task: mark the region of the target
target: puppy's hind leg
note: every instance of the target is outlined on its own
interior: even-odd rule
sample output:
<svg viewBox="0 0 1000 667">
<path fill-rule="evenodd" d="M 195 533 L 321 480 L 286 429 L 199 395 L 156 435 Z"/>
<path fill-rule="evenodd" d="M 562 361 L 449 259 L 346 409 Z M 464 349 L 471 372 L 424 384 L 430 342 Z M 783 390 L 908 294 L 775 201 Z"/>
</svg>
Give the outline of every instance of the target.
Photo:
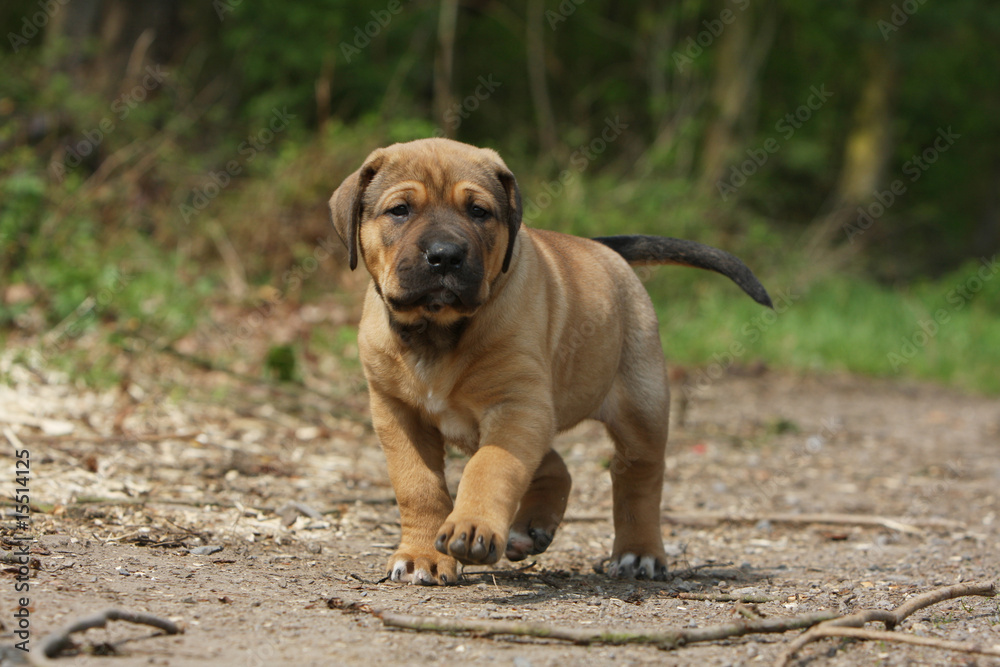
<svg viewBox="0 0 1000 667">
<path fill-rule="evenodd" d="M 518 511 L 510 530 L 505 556 L 512 561 L 520 561 L 528 556 L 544 552 L 549 546 L 564 515 L 571 486 L 571 477 L 563 460 L 557 452 L 550 450 L 543 459 L 527 491 L 521 500 Z"/>
<path fill-rule="evenodd" d="M 626 379 L 620 375 L 602 407 L 601 417 L 615 445 L 615 453 L 610 466 L 613 489 L 613 511 L 615 530 L 614 546 L 608 574 L 613 577 L 663 580 L 666 576 L 667 570 L 660 525 L 660 506 L 664 475 L 669 413 L 669 392 L 661 362 L 650 365 L 646 365 L 641 371 L 634 367 L 632 376 Z"/>
</svg>

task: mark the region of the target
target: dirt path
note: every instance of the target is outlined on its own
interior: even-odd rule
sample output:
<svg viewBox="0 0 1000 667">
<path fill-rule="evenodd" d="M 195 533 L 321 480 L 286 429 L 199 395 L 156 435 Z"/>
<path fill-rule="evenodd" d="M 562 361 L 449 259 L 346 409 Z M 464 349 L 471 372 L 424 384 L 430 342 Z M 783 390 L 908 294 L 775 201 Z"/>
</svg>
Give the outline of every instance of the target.
<svg viewBox="0 0 1000 667">
<path fill-rule="evenodd" d="M 592 568 L 611 549 L 609 443 L 598 425 L 585 425 L 558 439 L 575 481 L 568 519 L 549 550 L 522 572 L 503 560 L 498 568 L 470 568 L 462 585 L 445 589 L 375 583 L 400 533 L 378 443 L 365 423 L 364 401 L 353 392 L 344 401 L 232 382 L 219 374 L 201 374 L 184 395 L 131 385 L 127 391 L 93 393 L 23 375 L 15 387 L 0 387 L 0 414 L 8 423 L 26 415 L 55 421 L 12 426 L 31 454 L 32 533 L 38 536 L 30 588 L 32 642 L 76 617 L 112 606 L 143 610 L 184 623 L 184 635 L 158 636 L 148 628 L 119 623 L 77 637 L 87 652 L 58 660 L 69 665 L 234 665 L 417 664 L 457 661 L 472 665 L 770 664 L 792 635 L 757 636 L 688 647 L 668 654 L 647 646 L 576 646 L 541 640 L 498 640 L 386 630 L 375 616 L 330 608 L 331 598 L 399 612 L 460 618 L 517 620 L 581 627 L 633 630 L 706 625 L 734 620 L 736 603 L 680 599 L 680 592 L 763 596 L 757 612 L 770 617 L 824 609 L 891 608 L 916 593 L 956 582 L 1000 579 L 1000 456 L 1000 404 L 930 386 L 906 386 L 849 377 L 817 378 L 768 373 L 758 378 L 725 378 L 695 395 L 673 437 L 663 509 L 680 520 L 663 528 L 676 578 L 666 583 L 610 581 Z M 901 629 L 907 633 L 1000 645 L 1000 606 L 996 600 L 966 598 L 916 613 Z M 821 664 L 997 664 L 985 659 L 920 648 L 829 640 L 803 651 Z M 874 526 L 781 521 L 810 513 L 882 514 L 921 528 L 918 532 Z M 2 576 L 2 644 L 12 644 L 15 567 Z M 2 440 L 2 470 L 13 469 L 13 447 Z M 313 517 L 283 507 L 292 500 L 323 513 Z M 7 506 L 0 535 L 10 537 L 14 521 Z M 190 548 L 221 545 L 217 553 L 194 556 Z M 454 483 L 464 461 L 455 457 L 450 473 Z M 12 479 L 0 482 L 7 496 Z"/>
</svg>

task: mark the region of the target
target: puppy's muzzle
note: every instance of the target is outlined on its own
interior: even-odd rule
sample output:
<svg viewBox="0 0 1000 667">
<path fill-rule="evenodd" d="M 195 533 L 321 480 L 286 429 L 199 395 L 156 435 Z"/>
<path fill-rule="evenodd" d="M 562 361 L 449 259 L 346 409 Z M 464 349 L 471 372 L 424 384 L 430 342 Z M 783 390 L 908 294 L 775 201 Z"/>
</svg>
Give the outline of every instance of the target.
<svg viewBox="0 0 1000 667">
<path fill-rule="evenodd" d="M 479 292 L 484 277 L 481 260 L 466 240 L 457 235 L 436 233 L 428 235 L 412 246 L 412 251 L 403 257 L 397 265 L 400 291 L 389 296 L 388 301 L 394 310 L 401 312 L 423 309 L 428 313 L 434 314 L 448 308 L 465 313 L 475 310 L 479 305 Z"/>
<path fill-rule="evenodd" d="M 467 249 L 454 242 L 433 241 L 424 252 L 424 256 L 431 271 L 442 276 L 461 271 L 467 256 Z"/>
</svg>

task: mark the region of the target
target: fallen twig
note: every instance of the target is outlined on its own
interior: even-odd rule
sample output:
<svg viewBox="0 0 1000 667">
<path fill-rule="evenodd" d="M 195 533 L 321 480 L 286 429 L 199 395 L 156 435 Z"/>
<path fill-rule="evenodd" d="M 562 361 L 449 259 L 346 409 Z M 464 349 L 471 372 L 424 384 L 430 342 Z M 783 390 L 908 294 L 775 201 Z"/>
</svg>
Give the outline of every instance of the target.
<svg viewBox="0 0 1000 667">
<path fill-rule="evenodd" d="M 562 627 L 539 624 L 486 620 L 464 620 L 418 616 L 381 612 L 377 613 L 385 626 L 422 631 L 446 633 L 469 633 L 479 636 L 512 635 L 562 640 L 580 644 L 651 644 L 665 650 L 675 649 L 688 644 L 711 641 L 760 633 L 777 633 L 806 628 L 837 617 L 836 611 L 821 611 L 792 617 L 739 620 L 729 623 L 701 628 L 674 628 L 653 632 L 633 632 Z"/>
<path fill-rule="evenodd" d="M 276 514 L 281 515 L 289 513 L 301 514 L 313 519 L 320 520 L 324 518 L 323 514 L 310 506 L 298 501 L 289 501 L 275 511 Z"/>
<path fill-rule="evenodd" d="M 118 443 L 157 442 L 168 440 L 186 441 L 195 439 L 201 432 L 195 431 L 190 432 L 154 434 L 156 433 L 126 433 L 111 435 L 82 435 L 78 436 L 68 435 L 53 436 L 49 435 L 34 435 L 31 439 L 53 445 L 65 443 L 71 444 L 82 443 L 93 443 L 97 444 Z"/>
<path fill-rule="evenodd" d="M 209 534 L 200 532 L 182 525 L 167 517 L 163 517 L 163 520 L 185 533 L 191 535 L 200 539 L 206 543 L 209 541 Z"/>
<path fill-rule="evenodd" d="M 63 435 L 71 432 L 75 428 L 72 423 L 62 420 L 39 418 L 29 415 L 8 413 L 0 408 L 0 423 L 28 426 L 41 429 L 46 433 L 52 434 Z M 4 434 L 10 439 L 14 432 L 4 426 Z"/>
<path fill-rule="evenodd" d="M 741 602 L 735 605 L 734 611 L 744 617 L 753 620 L 765 618 L 754 608 Z"/>
<path fill-rule="evenodd" d="M 757 523 L 763 521 L 774 523 L 809 524 L 824 524 L 874 526 L 909 534 L 923 534 L 922 526 L 936 528 L 961 528 L 965 526 L 960 522 L 931 517 L 921 518 L 897 518 L 872 515 L 862 515 L 839 513 L 813 513 L 801 514 L 787 513 L 765 514 L 737 514 L 710 512 L 668 514 L 669 521 L 679 524 L 705 525 L 707 523 Z"/>
<path fill-rule="evenodd" d="M 355 580 L 364 584 L 372 586 L 376 586 L 382 584 L 390 579 L 390 575 L 387 575 L 378 580 L 374 581 L 365 579 L 354 573 L 349 573 L 348 576 Z"/>
<path fill-rule="evenodd" d="M 682 579 L 689 578 L 700 570 L 731 567 L 735 564 L 732 562 L 709 562 L 689 567 L 688 568 L 671 573 L 673 577 L 678 577 Z"/>
<path fill-rule="evenodd" d="M 443 633 L 467 633 L 484 637 L 503 635 L 534 637 L 567 641 L 579 644 L 650 644 L 664 650 L 670 650 L 694 643 L 714 641 L 752 634 L 780 633 L 800 629 L 811 628 L 792 643 L 777 661 L 777 666 L 786 665 L 803 645 L 825 636 L 853 636 L 861 638 L 876 638 L 872 636 L 840 631 L 862 627 L 866 622 L 879 621 L 891 629 L 918 610 L 946 600 L 973 595 L 992 597 L 996 593 L 992 582 L 957 585 L 935 590 L 912 598 L 894 610 L 863 610 L 843 617 L 832 611 L 813 612 L 790 617 L 757 618 L 755 610 L 742 610 L 748 618 L 729 623 L 699 628 L 672 628 L 650 632 L 635 632 L 573 628 L 540 624 L 485 620 L 468 620 L 418 616 L 371 610 L 388 627 Z M 995 650 L 968 644 L 954 643 L 957 650 L 988 655 Z M 953 643 L 938 641 L 927 643 L 924 638 L 897 640 L 943 648 L 952 648 Z M 901 635 L 886 633 L 894 640 Z"/>
<path fill-rule="evenodd" d="M 378 614 L 368 604 L 364 603 L 346 601 L 337 597 L 332 597 L 326 600 L 327 607 L 331 609 L 336 609 L 344 612 L 355 613 L 359 613 Z"/>
<path fill-rule="evenodd" d="M 537 561 L 532 561 L 520 567 L 501 569 L 495 569 L 472 571 L 463 569 L 462 574 L 462 578 L 484 575 L 500 576 L 522 573 L 533 568 L 537 565 Z"/>
<path fill-rule="evenodd" d="M 170 506 L 191 507 L 201 509 L 207 507 L 230 510 L 232 509 L 251 510 L 265 514 L 273 513 L 278 511 L 272 507 L 226 503 L 213 500 L 190 500 L 182 499 L 149 497 L 138 500 L 96 497 L 81 497 L 73 500 L 73 505 L 104 506 L 137 507 Z M 350 505 L 355 504 L 386 505 L 395 504 L 396 500 L 393 496 L 385 497 L 367 498 L 347 497 L 333 498 L 328 501 L 332 505 Z M 334 508 L 322 514 L 337 514 L 339 509 Z"/>
<path fill-rule="evenodd" d="M 183 629 L 171 621 L 142 612 L 134 612 L 121 609 L 111 608 L 99 613 L 81 618 L 71 623 L 60 630 L 45 637 L 41 642 L 40 648 L 41 658 L 34 658 L 35 665 L 43 665 L 50 664 L 49 659 L 56 658 L 63 651 L 73 645 L 70 635 L 90 629 L 105 627 L 108 621 L 118 620 L 155 627 L 167 634 L 175 634 L 182 633 Z"/>
<path fill-rule="evenodd" d="M 816 632 L 815 638 L 830 637 L 843 637 L 867 640 L 903 643 L 959 652 L 991 656 L 1000 656 L 1000 649 L 982 646 L 978 644 L 941 639 L 933 637 L 926 637 L 896 632 L 869 630 L 861 628 L 845 627 L 830 625 L 813 627 L 809 632 Z"/>
<path fill-rule="evenodd" d="M 10 428 L 5 426 L 2 430 L 4 435 L 12 446 L 16 449 L 24 449 L 25 447 L 22 441 L 18 437 L 16 433 Z"/>
<path fill-rule="evenodd" d="M 681 525 L 704 526 L 722 523 L 757 523 L 763 521 L 774 523 L 803 524 L 822 524 L 875 526 L 909 534 L 922 534 L 921 527 L 957 529 L 964 528 L 965 523 L 936 517 L 912 518 L 897 518 L 872 515 L 860 515 L 840 513 L 817 513 L 801 514 L 787 513 L 765 514 L 737 514 L 722 512 L 677 512 L 667 514 L 667 520 L 672 523 Z M 610 520 L 610 515 L 568 515 L 563 522 L 601 522 Z"/>
<path fill-rule="evenodd" d="M 760 603 L 770 602 L 772 599 L 766 596 L 749 594 L 743 595 L 721 594 L 713 594 L 682 592 L 674 596 L 680 599 L 721 602 Z"/>
<path fill-rule="evenodd" d="M 796 653 L 807 644 L 824 637 L 833 636 L 827 632 L 839 628 L 862 628 L 867 622 L 882 622 L 888 630 L 892 630 L 910 615 L 923 608 L 948 600 L 968 596 L 977 596 L 992 597 L 996 595 L 995 585 L 991 582 L 959 584 L 931 591 L 912 598 L 893 610 L 864 610 L 826 622 L 804 633 L 788 646 L 786 650 L 775 663 L 778 667 L 789 664 Z M 893 637 L 902 636 L 891 633 L 886 633 Z"/>
</svg>

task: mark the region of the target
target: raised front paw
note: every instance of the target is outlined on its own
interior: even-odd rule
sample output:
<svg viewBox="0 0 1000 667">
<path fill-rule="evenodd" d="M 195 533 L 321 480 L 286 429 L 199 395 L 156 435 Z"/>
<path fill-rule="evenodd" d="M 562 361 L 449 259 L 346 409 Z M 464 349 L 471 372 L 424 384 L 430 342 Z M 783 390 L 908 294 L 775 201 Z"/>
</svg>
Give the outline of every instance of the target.
<svg viewBox="0 0 1000 667">
<path fill-rule="evenodd" d="M 497 562 L 507 541 L 506 530 L 493 529 L 483 521 L 455 519 L 449 518 L 439 529 L 435 547 L 442 554 L 448 554 L 464 564 L 491 564 Z"/>
<path fill-rule="evenodd" d="M 429 549 L 410 548 L 402 544 L 389 561 L 387 575 L 395 582 L 425 585 L 449 585 L 458 582 L 457 563 L 454 557 Z"/>
<path fill-rule="evenodd" d="M 631 552 L 613 555 L 606 572 L 612 578 L 636 579 L 646 579 L 660 581 L 665 579 L 668 571 L 663 554 L 638 554 Z"/>
</svg>

